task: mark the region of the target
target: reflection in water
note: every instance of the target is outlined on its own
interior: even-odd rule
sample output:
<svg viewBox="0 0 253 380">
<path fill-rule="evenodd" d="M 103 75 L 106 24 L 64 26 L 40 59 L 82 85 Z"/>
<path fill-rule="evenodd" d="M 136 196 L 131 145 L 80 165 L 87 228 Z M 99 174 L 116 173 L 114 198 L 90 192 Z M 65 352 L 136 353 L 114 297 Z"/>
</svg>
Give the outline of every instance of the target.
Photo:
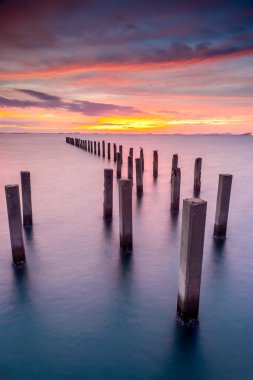
<svg viewBox="0 0 253 380">
<path fill-rule="evenodd" d="M 195 190 L 194 188 L 193 192 L 193 196 L 196 198 L 199 198 L 200 196 L 200 190 Z"/>
<path fill-rule="evenodd" d="M 112 220 L 104 220 L 103 228 L 104 236 L 104 237 L 106 240 L 110 240 L 112 235 Z"/>
<path fill-rule="evenodd" d="M 22 265 L 18 266 L 13 266 L 13 291 L 14 297 L 17 303 L 20 304 L 24 303 L 24 302 L 29 300 L 28 294 L 29 286 L 29 281 L 27 264 Z"/>
</svg>

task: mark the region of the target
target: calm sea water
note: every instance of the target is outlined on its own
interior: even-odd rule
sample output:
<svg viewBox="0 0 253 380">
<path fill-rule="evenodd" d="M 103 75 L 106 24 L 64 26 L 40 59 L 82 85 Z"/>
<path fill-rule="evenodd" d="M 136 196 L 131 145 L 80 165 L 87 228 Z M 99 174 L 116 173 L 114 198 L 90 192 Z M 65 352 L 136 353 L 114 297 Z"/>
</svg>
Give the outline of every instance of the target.
<svg viewBox="0 0 253 380">
<path fill-rule="evenodd" d="M 110 227 L 102 220 L 103 186 L 103 168 L 115 166 L 113 161 L 97 157 L 65 143 L 65 135 L 0 135 L 0 261 L 0 340 L 1 344 L 0 367 L 0 379 L 34 379 L 143 380 L 160 379 L 253 380 L 253 234 L 253 138 L 246 136 L 157 136 L 91 135 L 86 138 L 122 143 L 124 148 L 123 172 L 126 176 L 126 158 L 129 147 L 133 145 L 136 155 L 142 145 L 145 155 L 144 196 L 139 201 L 133 196 L 134 247 L 132 256 L 123 258 L 119 250 L 118 190 L 116 178 L 114 182 L 114 218 Z M 201 198 L 208 202 L 199 321 L 198 327 L 190 328 L 179 325 L 176 319 L 177 286 L 182 206 L 178 218 L 170 215 L 170 173 L 172 153 L 179 153 L 179 166 L 182 172 L 181 199 L 192 196 L 194 159 L 203 157 Z M 5 198 L 4 185 L 20 183 L 20 170 L 31 170 L 34 225 L 32 232 L 25 232 L 27 263 L 25 267 L 16 269 L 12 267 Z M 216 244 L 212 237 L 219 172 L 234 174 L 227 239 L 224 244 Z M 159 149 L 159 178 L 154 182 L 152 175 L 152 149 Z"/>
</svg>

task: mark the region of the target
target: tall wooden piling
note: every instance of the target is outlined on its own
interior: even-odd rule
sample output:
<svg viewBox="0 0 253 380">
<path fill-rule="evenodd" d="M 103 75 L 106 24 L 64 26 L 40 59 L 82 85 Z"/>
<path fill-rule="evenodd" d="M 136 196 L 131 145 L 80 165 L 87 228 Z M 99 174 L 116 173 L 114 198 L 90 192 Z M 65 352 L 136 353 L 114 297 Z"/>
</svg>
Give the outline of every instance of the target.
<svg viewBox="0 0 253 380">
<path fill-rule="evenodd" d="M 183 321 L 188 322 L 192 320 L 197 320 L 198 317 L 201 277 L 203 252 L 207 202 L 197 198 L 184 199 L 183 204 L 182 229 L 181 236 L 180 266 L 179 271 L 179 285 L 177 307 L 177 312 L 179 316 Z"/>
<path fill-rule="evenodd" d="M 104 169 L 104 196 L 103 211 L 103 215 L 104 219 L 109 220 L 113 219 L 112 218 L 113 202 L 113 170 L 111 169 Z"/>
<path fill-rule="evenodd" d="M 144 152 L 142 146 L 140 149 L 140 155 L 142 167 L 142 171 L 144 171 Z"/>
<path fill-rule="evenodd" d="M 133 158 L 133 149 L 134 148 L 130 147 L 129 152 L 129 156 L 132 156 Z"/>
<path fill-rule="evenodd" d="M 132 156 L 128 156 L 128 179 L 133 180 L 133 158 Z"/>
<path fill-rule="evenodd" d="M 153 152 L 153 176 L 155 179 L 158 175 L 158 151 L 156 150 L 154 151 Z"/>
<path fill-rule="evenodd" d="M 121 155 L 119 151 L 118 153 L 116 153 L 117 168 L 117 172 L 116 176 L 117 174 L 117 179 L 120 179 L 121 177 Z"/>
<path fill-rule="evenodd" d="M 133 242 L 132 229 L 132 184 L 131 180 L 119 180 L 119 213 L 120 235 L 120 246 L 123 251 L 132 251 Z"/>
<path fill-rule="evenodd" d="M 117 148 L 115 142 L 113 145 L 113 150 L 114 162 L 118 161 L 117 160 L 116 154 L 117 152 Z"/>
<path fill-rule="evenodd" d="M 100 156 L 100 142 L 98 142 L 98 156 Z"/>
<path fill-rule="evenodd" d="M 90 140 L 88 140 L 88 152 L 90 152 Z"/>
<path fill-rule="evenodd" d="M 30 172 L 28 171 L 22 171 L 21 173 L 21 177 L 22 197 L 23 219 L 23 225 L 26 226 L 32 226 L 33 222 L 32 213 L 32 206 L 31 193 L 31 189 Z"/>
<path fill-rule="evenodd" d="M 18 185 L 9 185 L 5 187 L 7 207 L 9 226 L 11 245 L 12 251 L 13 263 L 17 265 L 25 262 L 26 260 L 25 255 L 25 251 L 23 239 L 21 217 L 21 211 L 20 202 L 19 189 Z"/>
<path fill-rule="evenodd" d="M 105 158 L 105 141 L 102 141 L 102 157 Z"/>
<path fill-rule="evenodd" d="M 138 196 L 143 194 L 143 179 L 142 164 L 142 160 L 141 158 L 137 158 L 135 159 L 136 167 L 136 188 L 137 194 Z"/>
<path fill-rule="evenodd" d="M 173 211 L 175 212 L 179 210 L 180 198 L 180 191 L 181 173 L 180 168 L 177 168 L 172 171 L 171 186 L 171 211 Z"/>
<path fill-rule="evenodd" d="M 230 200 L 232 181 L 232 175 L 228 174 L 220 174 L 219 177 L 219 181 L 217 198 L 216 209 L 214 229 L 214 237 L 219 238 L 225 238 L 226 236 L 228 216 Z"/>
<path fill-rule="evenodd" d="M 97 148 L 96 141 L 94 141 L 94 153 L 96 156 L 97 152 Z"/>
<path fill-rule="evenodd" d="M 93 141 L 89 142 L 91 143 L 91 150 L 90 150 L 92 154 L 93 152 Z"/>
<path fill-rule="evenodd" d="M 108 160 L 110 160 L 111 156 L 111 147 L 109 142 L 108 144 Z"/>
<path fill-rule="evenodd" d="M 194 192 L 196 195 L 200 192 L 201 184 L 201 174 L 202 162 L 202 158 L 196 158 L 195 162 L 194 171 Z"/>
<path fill-rule="evenodd" d="M 171 181 L 172 181 L 172 177 L 174 169 L 177 169 L 178 167 L 178 156 L 177 154 L 173 154 L 172 161 L 171 177 Z"/>
<path fill-rule="evenodd" d="M 121 155 L 121 165 L 123 162 L 123 146 L 121 145 L 119 145 L 119 151 Z"/>
</svg>

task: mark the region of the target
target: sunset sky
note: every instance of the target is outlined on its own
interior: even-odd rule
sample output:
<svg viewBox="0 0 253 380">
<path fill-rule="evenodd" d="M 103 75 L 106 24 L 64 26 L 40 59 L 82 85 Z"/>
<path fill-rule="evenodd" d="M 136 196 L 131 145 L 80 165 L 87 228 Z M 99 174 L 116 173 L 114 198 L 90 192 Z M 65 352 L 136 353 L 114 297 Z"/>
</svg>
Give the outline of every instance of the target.
<svg viewBox="0 0 253 380">
<path fill-rule="evenodd" d="M 253 132 L 253 1 L 195 0 L 182 1 L 158 0 L 99 0 L 45 0 L 41 1 L 1 0 L 0 5 L 0 132 L 65 132 L 190 133 L 238 133 Z"/>
</svg>

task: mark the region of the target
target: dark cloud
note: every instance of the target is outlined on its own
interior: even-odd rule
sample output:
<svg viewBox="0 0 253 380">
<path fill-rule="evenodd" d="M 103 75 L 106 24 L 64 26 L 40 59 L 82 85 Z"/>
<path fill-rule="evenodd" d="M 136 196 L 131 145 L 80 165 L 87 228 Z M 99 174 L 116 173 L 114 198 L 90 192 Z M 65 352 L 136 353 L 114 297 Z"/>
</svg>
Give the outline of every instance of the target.
<svg viewBox="0 0 253 380">
<path fill-rule="evenodd" d="M 253 8 L 252 1 L 246 0 L 201 1 L 197 0 L 170 1 L 166 0 L 131 0 L 125 1 L 109 0 L 105 1 L 57 0 L 32 1 L 9 0 L 0 2 L 0 46 L 2 57 L 0 64 L 3 71 L 10 72 L 20 69 L 30 70 L 56 68 L 63 64 L 98 64 L 115 62 L 119 64 L 141 62 L 178 61 L 190 59 L 219 57 L 232 55 L 236 52 L 248 54 L 253 45 Z"/>
<path fill-rule="evenodd" d="M 109 115 L 116 114 L 138 114 L 142 112 L 133 107 L 114 105 L 115 104 L 99 103 L 86 101 L 74 100 L 71 102 L 67 102 L 63 100 L 59 97 L 50 95 L 45 93 L 31 90 L 21 89 L 16 89 L 20 92 L 30 95 L 40 100 L 38 101 L 23 99 L 12 99 L 0 96 L 0 107 L 32 108 L 36 107 L 40 108 L 53 109 L 61 109 L 79 113 L 90 116 Z"/>
</svg>

